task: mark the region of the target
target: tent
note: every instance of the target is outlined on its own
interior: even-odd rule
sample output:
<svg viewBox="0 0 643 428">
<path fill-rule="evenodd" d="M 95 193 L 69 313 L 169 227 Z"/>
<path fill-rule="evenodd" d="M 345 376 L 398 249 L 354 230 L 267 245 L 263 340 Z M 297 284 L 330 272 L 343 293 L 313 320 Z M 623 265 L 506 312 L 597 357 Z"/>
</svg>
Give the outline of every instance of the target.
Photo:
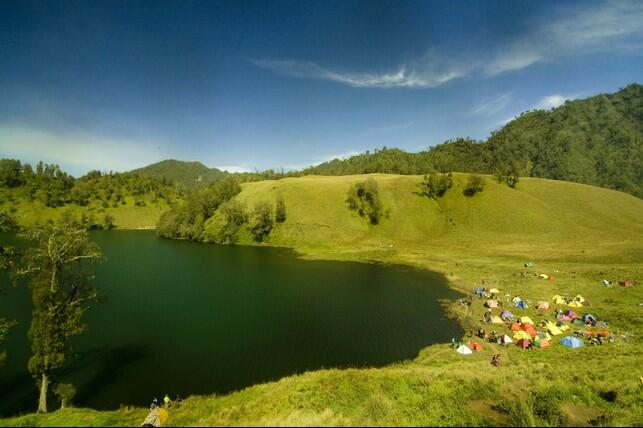
<svg viewBox="0 0 643 428">
<path fill-rule="evenodd" d="M 545 274 L 539 274 L 538 277 L 544 279 L 548 279 L 549 277 L 549 275 Z"/>
<path fill-rule="evenodd" d="M 545 339 L 542 339 L 537 342 L 539 343 L 534 342 L 535 345 L 540 348 L 550 347 L 551 345 L 549 341 Z"/>
<path fill-rule="evenodd" d="M 472 350 L 473 351 L 480 351 L 482 350 L 482 346 L 478 343 L 474 342 L 470 342 L 468 346 L 468 348 Z"/>
<path fill-rule="evenodd" d="M 516 345 L 521 348 L 526 349 L 532 344 L 530 340 L 528 339 L 521 339 L 517 341 Z"/>
<path fill-rule="evenodd" d="M 527 261 L 529 262 L 524 263 L 524 267 L 529 268 L 533 267 L 536 265 L 531 261 Z"/>
<path fill-rule="evenodd" d="M 578 348 L 584 346 L 583 342 L 577 338 L 573 336 L 567 336 L 561 340 L 559 344 L 572 348 Z"/>
<path fill-rule="evenodd" d="M 513 339 L 519 340 L 524 339 L 531 339 L 531 335 L 530 334 L 522 330 L 517 332 L 513 335 Z"/>
<path fill-rule="evenodd" d="M 523 300 L 519 297 L 514 297 L 512 300 L 513 303 L 515 304 Z"/>
<path fill-rule="evenodd" d="M 551 340 L 551 336 L 546 332 L 538 332 L 537 334 L 538 338 L 546 340 Z"/>
<path fill-rule="evenodd" d="M 504 322 L 501 318 L 496 315 L 491 318 L 490 322 L 496 324 L 503 324 Z"/>
<path fill-rule="evenodd" d="M 575 296 L 573 300 L 575 300 L 581 303 L 584 303 L 585 301 L 585 299 L 580 295 L 576 295 L 578 296 Z"/>
<path fill-rule="evenodd" d="M 548 321 L 546 324 L 547 331 L 552 335 L 557 335 L 562 334 L 562 331 L 552 322 Z"/>
<path fill-rule="evenodd" d="M 519 331 L 521 330 L 521 326 L 520 323 L 516 323 L 518 322 L 514 323 L 510 327 L 512 331 Z"/>
<path fill-rule="evenodd" d="M 581 307 L 583 306 L 581 302 L 574 300 L 568 304 L 568 306 L 573 307 Z"/>
<path fill-rule="evenodd" d="M 457 352 L 463 355 L 467 355 L 472 354 L 472 353 L 471 349 L 464 345 L 462 345 L 456 349 L 456 353 Z"/>
<path fill-rule="evenodd" d="M 583 321 L 587 324 L 596 324 L 597 321 L 595 317 L 591 314 L 587 314 L 583 316 Z"/>
<path fill-rule="evenodd" d="M 520 309 L 524 309 L 528 307 L 528 306 L 525 301 L 524 301 L 521 300 L 516 303 L 515 304 L 516 307 Z"/>
<path fill-rule="evenodd" d="M 549 302 L 544 301 L 540 301 L 538 304 L 537 309 L 540 310 L 546 310 L 550 308 Z"/>
<path fill-rule="evenodd" d="M 513 341 L 508 335 L 504 335 L 502 338 L 502 342 L 505 344 L 513 343 Z"/>
<path fill-rule="evenodd" d="M 489 290 L 489 293 L 494 294 L 499 294 L 500 292 L 500 290 L 496 288 L 493 288 Z"/>
<path fill-rule="evenodd" d="M 533 326 L 532 324 L 522 324 L 522 330 L 533 336 L 533 335 L 537 334 L 537 332 Z"/>
<path fill-rule="evenodd" d="M 552 301 L 556 304 L 566 304 L 565 298 L 559 295 L 556 295 L 552 297 Z"/>
<path fill-rule="evenodd" d="M 532 324 L 533 326 L 534 322 L 527 316 L 523 316 L 520 318 L 520 322 L 524 324 Z"/>
<path fill-rule="evenodd" d="M 567 316 L 571 319 L 577 318 L 581 318 L 575 311 L 571 310 L 567 310 L 565 313 L 566 317 Z"/>
<path fill-rule="evenodd" d="M 475 289 L 475 294 L 482 295 L 484 291 L 482 287 L 481 289 L 480 287 Z"/>
<path fill-rule="evenodd" d="M 496 300 L 488 300 L 485 302 L 485 306 L 489 308 L 498 308 L 498 301 Z"/>
<path fill-rule="evenodd" d="M 506 320 L 514 316 L 513 315 L 511 312 L 510 312 L 506 310 L 502 312 L 501 317 L 502 319 Z"/>
</svg>

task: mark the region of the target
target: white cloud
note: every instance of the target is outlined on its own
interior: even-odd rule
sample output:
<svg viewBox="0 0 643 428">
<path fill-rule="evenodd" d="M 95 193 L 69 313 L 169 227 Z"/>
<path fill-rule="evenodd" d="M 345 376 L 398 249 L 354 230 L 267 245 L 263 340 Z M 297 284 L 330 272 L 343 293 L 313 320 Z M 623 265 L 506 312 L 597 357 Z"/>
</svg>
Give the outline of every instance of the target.
<svg viewBox="0 0 643 428">
<path fill-rule="evenodd" d="M 249 60 L 255 65 L 281 75 L 298 78 L 326 80 L 360 88 L 387 88 L 402 87 L 416 89 L 431 88 L 440 86 L 456 79 L 468 77 L 475 74 L 490 76 L 521 70 L 538 63 L 553 61 L 568 56 L 606 51 L 627 54 L 640 54 L 641 43 L 640 38 L 643 34 L 643 1 L 609 1 L 592 8 L 572 9 L 565 5 L 552 12 L 558 17 L 548 22 L 535 22 L 525 34 L 487 54 L 479 53 L 469 55 L 439 54 L 436 48 L 429 49 L 421 58 L 402 64 L 393 70 L 377 72 L 353 72 L 331 70 L 311 61 L 260 59 Z M 579 7 L 585 7 L 586 3 L 581 3 Z"/>
<path fill-rule="evenodd" d="M 572 99 L 572 97 L 567 97 L 559 94 L 550 95 L 542 98 L 534 108 L 544 110 L 549 110 L 557 107 L 561 105 L 566 101 Z"/>
<path fill-rule="evenodd" d="M 338 154 L 332 154 L 319 157 L 315 158 L 312 164 L 312 165 L 325 162 L 331 161 L 335 159 L 344 159 L 361 154 L 361 152 L 352 150 L 344 153 Z"/>
<path fill-rule="evenodd" d="M 80 175 L 92 169 L 122 171 L 134 169 L 170 157 L 162 151 L 160 145 L 153 141 L 144 141 L 98 135 L 77 131 L 53 131 L 24 126 L 0 125 L 0 155 L 32 162 L 40 160 L 50 163 L 56 163 L 69 170 L 76 175 Z"/>
<path fill-rule="evenodd" d="M 471 110 L 470 115 L 476 115 L 491 116 L 500 112 L 506 108 L 509 104 L 512 98 L 510 93 L 506 93 L 492 98 L 488 98 L 483 100 Z"/>
<path fill-rule="evenodd" d="M 249 168 L 245 167 L 245 166 L 234 165 L 232 166 L 216 166 L 214 167 L 220 170 L 225 171 L 226 171 L 230 173 L 240 173 L 251 172 L 253 171 Z"/>
</svg>

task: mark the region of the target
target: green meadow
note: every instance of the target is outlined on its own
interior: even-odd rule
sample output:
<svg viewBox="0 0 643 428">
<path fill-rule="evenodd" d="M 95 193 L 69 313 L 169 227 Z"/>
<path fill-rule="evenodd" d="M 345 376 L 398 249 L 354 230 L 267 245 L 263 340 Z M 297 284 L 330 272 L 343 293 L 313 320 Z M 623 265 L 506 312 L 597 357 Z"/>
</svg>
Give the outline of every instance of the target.
<svg viewBox="0 0 643 428">
<path fill-rule="evenodd" d="M 480 341 L 484 350 L 466 356 L 458 354 L 446 343 L 423 348 L 415 359 L 380 368 L 312 371 L 222 396 L 192 396 L 171 407 L 168 425 L 504 425 L 508 426 L 613 425 L 643 426 L 643 366 L 641 362 L 643 251 L 643 201 L 631 195 L 594 186 L 534 178 L 522 178 L 515 190 L 487 176 L 484 190 L 472 197 L 462 195 L 468 174 L 454 174 L 453 187 L 435 201 L 420 192 L 421 176 L 375 174 L 348 176 L 310 176 L 242 184 L 242 191 L 235 198 L 250 209 L 262 200 L 274 204 L 277 197 L 284 197 L 287 220 L 276 225 L 263 244 L 255 244 L 246 230 L 240 232 L 239 244 L 291 247 L 305 258 L 406 264 L 443 273 L 454 288 L 470 293 L 485 280 L 486 287 L 499 287 L 504 307 L 510 306 L 510 297 L 519 296 L 531 305 L 526 310 L 510 309 L 516 316 L 528 315 L 536 322 L 553 319 L 552 313 L 541 314 L 535 310 L 536 303 L 558 294 L 569 297 L 580 294 L 586 299 L 585 307 L 576 309 L 580 314 L 591 313 L 606 321 L 617 336 L 616 342 L 570 350 L 557 343 L 562 336 L 555 336 L 550 348 L 525 351 L 513 345 L 505 347 Z M 70 408 L 43 415 L 28 415 L 0 420 L 0 426 L 109 425 L 140 425 L 149 410 L 125 407 L 107 412 Z M 385 215 L 376 226 L 346 207 L 347 189 L 369 176 L 376 180 Z M 134 207 L 129 205 L 111 210 L 118 228 L 152 227 L 164 207 Z M 447 312 L 460 321 L 465 329 L 492 326 L 481 321 L 484 300 L 474 297 L 471 307 L 444 301 Z M 19 204 L 14 206 L 17 220 L 25 225 L 60 212 Z M 218 213 L 204 224 L 206 238 L 215 226 Z M 501 367 L 493 367 L 489 361 L 494 353 L 501 354 Z M 618 280 L 634 280 L 634 288 L 620 287 Z M 507 325 L 492 328 L 510 335 Z M 555 276 L 554 280 L 540 279 L 539 273 Z M 610 288 L 601 284 L 602 278 L 612 282 Z M 523 267 L 528 260 L 536 266 Z M 552 304 L 552 309 L 567 307 Z"/>
</svg>

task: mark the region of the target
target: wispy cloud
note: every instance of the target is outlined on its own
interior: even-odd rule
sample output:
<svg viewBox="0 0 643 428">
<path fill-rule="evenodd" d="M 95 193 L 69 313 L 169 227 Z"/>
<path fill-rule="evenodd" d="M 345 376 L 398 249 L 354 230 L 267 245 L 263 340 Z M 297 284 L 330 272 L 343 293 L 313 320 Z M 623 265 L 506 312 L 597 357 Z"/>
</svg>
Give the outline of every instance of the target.
<svg viewBox="0 0 643 428">
<path fill-rule="evenodd" d="M 8 125 L 0 125 L 0 157 L 7 156 L 33 162 L 39 160 L 51 163 L 57 163 L 69 169 L 73 174 L 80 175 L 92 169 L 104 170 L 107 164 L 111 170 L 124 171 L 134 169 L 169 157 L 167 152 L 163 151 L 158 143 L 151 141 L 134 140 L 93 134 L 79 131 L 72 131 L 48 130 L 31 127 Z"/>
<path fill-rule="evenodd" d="M 448 60 L 443 56 L 431 51 L 415 61 L 403 65 L 391 72 L 373 73 L 336 71 L 325 68 L 313 62 L 307 62 L 288 60 L 254 59 L 249 60 L 255 65 L 271 71 L 277 74 L 296 78 L 325 80 L 340 83 L 354 87 L 370 87 L 389 88 L 396 87 L 419 88 L 428 88 L 440 86 L 450 81 L 468 75 L 471 66 L 466 64 Z"/>
<path fill-rule="evenodd" d="M 414 125 L 414 121 L 407 122 L 398 124 L 371 128 L 367 130 L 367 133 L 374 134 L 387 133 L 409 128 Z"/>
<path fill-rule="evenodd" d="M 506 93 L 490 98 L 484 99 L 471 110 L 470 114 L 473 115 L 491 116 L 496 114 L 500 112 L 506 108 L 509 104 L 512 98 L 510 93 Z"/>
<path fill-rule="evenodd" d="M 635 53 L 643 47 L 639 37 L 643 35 L 643 1 L 610 1 L 591 8 L 585 8 L 586 2 L 574 9 L 564 6 L 555 12 L 559 18 L 546 22 L 534 22 L 523 36 L 497 48 L 488 54 L 459 55 L 440 53 L 437 48 L 431 48 L 421 57 L 403 64 L 393 70 L 374 72 L 336 71 L 310 61 L 263 59 L 250 59 L 253 64 L 277 74 L 296 78 L 325 80 L 360 88 L 403 88 L 420 89 L 437 87 L 457 79 L 478 75 L 491 76 L 524 69 L 535 64 L 557 60 L 568 56 L 605 51 L 624 53 Z"/>
<path fill-rule="evenodd" d="M 331 161 L 335 159 L 345 159 L 354 156 L 358 155 L 362 152 L 352 150 L 350 151 L 339 154 L 330 154 L 315 158 L 311 164 L 316 164 Z"/>
</svg>

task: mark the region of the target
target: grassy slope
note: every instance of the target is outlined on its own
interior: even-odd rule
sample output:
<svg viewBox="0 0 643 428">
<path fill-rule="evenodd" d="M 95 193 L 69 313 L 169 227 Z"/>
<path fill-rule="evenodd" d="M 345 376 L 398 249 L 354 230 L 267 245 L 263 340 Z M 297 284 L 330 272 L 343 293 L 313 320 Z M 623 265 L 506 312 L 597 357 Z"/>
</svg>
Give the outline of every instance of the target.
<svg viewBox="0 0 643 428">
<path fill-rule="evenodd" d="M 0 202 L 0 209 L 4 209 L 11 213 L 18 223 L 24 226 L 30 226 L 34 224 L 58 217 L 66 210 L 70 210 L 79 216 L 83 213 L 93 213 L 99 223 L 107 212 L 114 217 L 114 223 L 117 228 L 130 229 L 150 229 L 154 228 L 161 214 L 168 209 L 167 203 L 161 202 L 154 204 L 146 200 L 146 206 L 140 207 L 134 205 L 134 200 L 131 196 L 127 196 L 125 205 L 114 207 L 102 208 L 98 202 L 91 202 L 86 208 L 73 204 L 55 208 L 47 207 L 39 201 L 29 202 L 23 200 L 19 202 Z"/>
<path fill-rule="evenodd" d="M 273 231 L 267 244 L 293 246 L 306 257 L 407 263 L 444 272 L 456 288 L 469 290 L 483 278 L 504 292 L 536 302 L 557 293 L 569 295 L 583 294 L 591 303 L 589 311 L 608 321 L 616 332 L 633 334 L 627 341 L 575 350 L 557 346 L 544 350 L 522 351 L 514 347 L 502 350 L 487 344 L 482 352 L 464 358 L 443 345 L 435 345 L 422 350 L 416 360 L 380 368 L 353 370 L 324 370 L 293 376 L 221 397 L 190 397 L 171 412 L 170 425 L 306 425 L 413 424 L 434 425 L 531 423 L 544 424 L 604 424 L 643 425 L 640 343 L 643 266 L 643 201 L 625 194 L 590 186 L 536 179 L 524 179 L 515 190 L 488 180 L 485 192 L 468 199 L 460 194 L 466 175 L 456 175 L 454 187 L 438 202 L 414 194 L 421 177 L 376 175 L 385 208 L 390 210 L 388 219 L 373 228 L 346 208 L 344 201 L 348 187 L 364 176 L 330 177 L 310 177 L 244 184 L 239 198 L 251 206 L 258 200 L 273 201 L 277 193 L 285 197 L 288 220 Z M 32 415 L 0 421 L 0 425 L 111 424 L 141 424 L 145 409 L 123 409 L 111 413 L 72 409 L 43 416 Z M 469 312 L 454 303 L 449 309 L 466 327 L 479 325 L 482 301 L 477 299 Z M 552 282 L 521 275 L 523 261 L 535 260 L 535 271 L 555 274 L 558 280 Z M 605 288 L 597 282 L 601 279 L 632 278 L 639 284 L 634 288 Z M 488 363 L 493 352 L 502 353 L 502 367 L 494 369 Z M 543 317 L 530 308 L 523 312 L 537 321 Z"/>
</svg>

